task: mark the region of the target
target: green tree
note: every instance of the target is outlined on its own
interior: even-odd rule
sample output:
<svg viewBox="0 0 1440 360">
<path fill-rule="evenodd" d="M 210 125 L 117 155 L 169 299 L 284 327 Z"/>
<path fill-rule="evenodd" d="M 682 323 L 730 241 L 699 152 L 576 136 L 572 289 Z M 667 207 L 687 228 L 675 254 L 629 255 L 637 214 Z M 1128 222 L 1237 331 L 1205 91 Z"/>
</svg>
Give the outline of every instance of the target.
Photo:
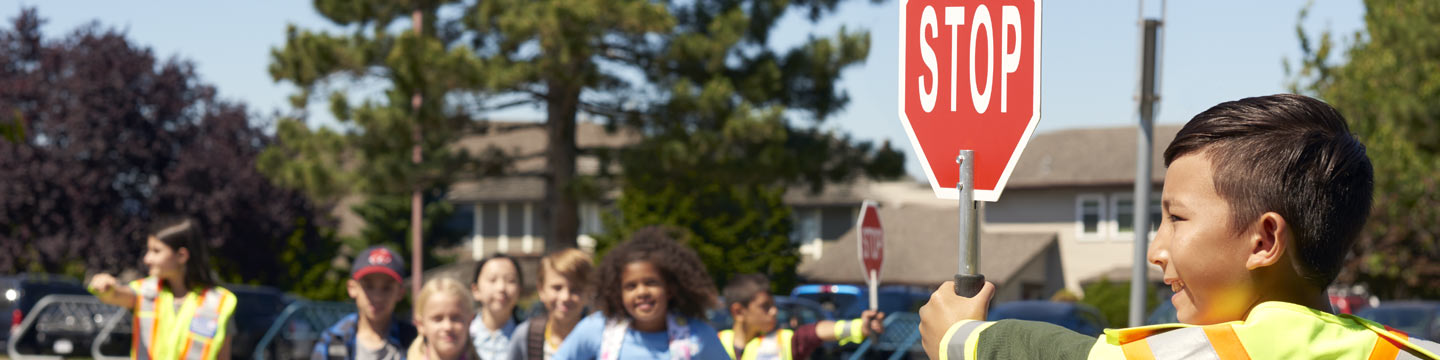
<svg viewBox="0 0 1440 360">
<path fill-rule="evenodd" d="M 267 149 L 260 159 L 260 169 L 281 184 L 301 189 L 314 198 L 333 201 L 349 193 L 367 198 L 357 209 L 372 216 L 359 246 L 380 243 L 403 243 L 408 237 L 411 192 L 426 194 L 423 207 L 427 216 L 444 216 L 450 207 L 442 201 L 447 185 L 462 176 L 478 175 L 481 161 L 451 147 L 476 122 L 467 108 L 481 79 L 479 59 L 448 23 L 438 21 L 441 7 L 458 6 L 459 1 L 316 0 L 316 10 L 327 19 L 352 31 L 347 35 L 287 28 L 285 47 L 272 50 L 270 72 L 276 81 L 290 81 L 301 89 L 290 99 L 300 114 L 278 122 L 279 143 Z M 305 122 L 304 107 L 327 88 L 331 112 L 340 123 L 340 129 L 309 127 Z M 380 97 L 366 97 L 357 103 L 349 100 L 354 85 L 378 83 L 388 86 Z M 423 226 L 425 239 L 433 245 L 455 240 L 433 226 Z M 422 150 L 423 161 L 413 162 L 416 147 Z M 394 24 L 410 24 L 400 32 Z M 418 19 L 419 32 L 412 29 Z M 406 225 L 395 223 L 404 218 Z"/>
<path fill-rule="evenodd" d="M 587 179 L 578 178 L 575 165 L 576 156 L 587 150 L 577 148 L 576 139 L 576 118 L 583 113 L 615 123 L 617 119 L 633 116 L 636 107 L 634 90 L 643 86 L 626 77 L 625 73 L 642 73 L 650 69 L 656 45 L 652 37 L 663 37 L 677 23 L 667 10 L 668 1 L 623 0 L 487 0 L 477 2 L 464 12 L 463 25 L 473 36 L 474 47 L 482 51 L 486 88 L 501 95 L 496 108 L 526 105 L 544 105 L 548 140 L 545 154 L 546 170 L 541 176 L 545 182 L 545 199 L 540 218 L 547 224 L 546 248 L 575 247 L 579 224 L 577 204 Z"/>
<path fill-rule="evenodd" d="M 1364 141 L 1375 171 L 1375 198 L 1371 217 L 1339 279 L 1340 284 L 1365 284 L 1381 298 L 1440 297 L 1440 2 L 1415 0 L 1365 0 L 1365 28 L 1346 37 L 1348 48 L 1342 49 L 1328 29 L 1313 39 L 1303 26 L 1296 25 L 1302 56 L 1296 65 L 1285 64 L 1292 77 L 1291 90 L 1325 99 L 1345 115 L 1353 131 Z M 1309 6 L 1300 11 L 1300 21 L 1305 20 Z"/>
<path fill-rule="evenodd" d="M 686 230 L 717 283 L 723 286 L 734 273 L 758 272 L 771 276 L 773 290 L 786 291 L 795 284 L 798 256 L 789 236 L 793 225 L 788 207 L 781 200 L 788 189 L 802 187 L 817 192 L 830 183 L 846 181 L 863 174 L 880 180 L 902 176 L 904 155 L 888 146 L 855 141 L 846 135 L 819 130 L 818 125 L 848 104 L 849 96 L 836 85 L 843 71 L 868 57 L 869 33 L 842 29 L 831 37 L 813 38 L 795 48 L 779 49 L 769 44 L 769 33 L 788 10 L 805 10 L 814 21 L 833 9 L 839 1 L 787 1 L 751 0 L 669 4 L 677 26 L 654 55 L 655 65 L 647 76 L 665 96 L 629 122 L 647 134 L 645 141 L 620 153 L 624 193 L 619 201 L 620 214 L 608 224 L 611 232 L 600 239 L 604 247 L 649 224 L 663 224 Z"/>
</svg>

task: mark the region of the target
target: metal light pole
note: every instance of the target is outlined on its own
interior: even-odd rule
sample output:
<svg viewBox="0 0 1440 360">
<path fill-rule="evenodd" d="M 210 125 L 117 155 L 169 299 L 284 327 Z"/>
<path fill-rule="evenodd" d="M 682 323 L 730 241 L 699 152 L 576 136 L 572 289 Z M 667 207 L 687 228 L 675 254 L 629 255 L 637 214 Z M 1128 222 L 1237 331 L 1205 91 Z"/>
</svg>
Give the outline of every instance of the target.
<svg viewBox="0 0 1440 360">
<path fill-rule="evenodd" d="M 1139 107 L 1139 117 L 1136 176 L 1134 185 L 1133 206 L 1134 259 L 1131 286 L 1129 320 L 1129 327 L 1141 326 L 1144 321 L 1148 290 L 1148 267 L 1147 254 L 1150 229 L 1149 209 L 1152 185 L 1152 155 L 1154 147 L 1153 128 L 1155 104 L 1159 101 L 1157 69 L 1159 65 L 1158 48 L 1160 43 L 1159 32 L 1165 13 L 1165 2 L 1161 1 L 1161 19 L 1144 19 L 1144 0 L 1140 0 L 1140 9 L 1141 48 L 1140 57 L 1141 68 L 1138 99 Z"/>
<path fill-rule="evenodd" d="M 411 216 L 412 241 L 411 262 L 412 299 L 417 299 L 423 283 L 423 271 L 422 260 L 423 244 L 421 226 L 422 228 L 422 205 L 421 190 L 418 184 L 413 184 Z M 422 160 L 421 134 L 420 115 L 422 100 L 420 90 L 416 89 L 412 97 L 412 107 L 415 118 L 412 135 L 414 143 L 412 151 L 412 162 L 418 166 Z M 423 13 L 417 8 L 412 14 L 413 29 L 418 39 L 422 34 Z"/>
</svg>

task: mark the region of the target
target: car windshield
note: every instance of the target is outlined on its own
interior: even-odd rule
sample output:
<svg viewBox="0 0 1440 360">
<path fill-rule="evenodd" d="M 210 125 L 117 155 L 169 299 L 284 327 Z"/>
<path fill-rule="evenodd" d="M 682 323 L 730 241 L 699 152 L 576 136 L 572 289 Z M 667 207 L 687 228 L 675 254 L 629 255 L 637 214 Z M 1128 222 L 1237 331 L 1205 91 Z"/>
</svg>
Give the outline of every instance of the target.
<svg viewBox="0 0 1440 360">
<path fill-rule="evenodd" d="M 1433 315 L 1433 310 L 1422 308 L 1398 308 L 1392 307 L 1388 308 L 1382 307 L 1378 308 L 1367 309 L 1360 314 L 1360 316 L 1409 333 L 1424 333 L 1427 324 Z"/>
</svg>

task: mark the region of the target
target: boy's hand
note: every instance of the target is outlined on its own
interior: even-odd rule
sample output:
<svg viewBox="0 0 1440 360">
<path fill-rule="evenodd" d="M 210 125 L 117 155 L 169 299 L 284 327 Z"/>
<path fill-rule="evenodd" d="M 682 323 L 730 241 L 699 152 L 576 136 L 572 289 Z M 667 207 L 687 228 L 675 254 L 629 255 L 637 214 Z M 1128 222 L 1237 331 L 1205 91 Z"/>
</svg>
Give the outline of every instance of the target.
<svg viewBox="0 0 1440 360">
<path fill-rule="evenodd" d="M 862 330 L 862 334 L 867 338 L 868 338 L 876 334 L 880 334 L 884 332 L 884 326 L 883 322 L 884 318 L 884 314 L 875 310 L 867 310 L 862 313 L 860 318 L 863 325 Z"/>
<path fill-rule="evenodd" d="M 939 359 L 938 350 L 945 345 L 939 343 L 952 325 L 963 320 L 985 320 L 989 303 L 994 293 L 994 284 L 987 281 L 974 298 L 968 298 L 956 295 L 953 281 L 946 281 L 932 295 L 929 301 L 919 310 L 922 346 L 930 359 Z"/>
</svg>

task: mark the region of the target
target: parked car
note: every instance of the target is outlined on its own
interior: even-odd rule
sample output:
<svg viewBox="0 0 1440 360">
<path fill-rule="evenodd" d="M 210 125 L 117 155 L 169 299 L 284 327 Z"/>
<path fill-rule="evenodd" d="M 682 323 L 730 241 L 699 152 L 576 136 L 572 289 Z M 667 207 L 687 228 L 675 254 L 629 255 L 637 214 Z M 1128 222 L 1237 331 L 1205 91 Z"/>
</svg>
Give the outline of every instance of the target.
<svg viewBox="0 0 1440 360">
<path fill-rule="evenodd" d="M 1098 309 L 1085 304 L 1070 302 L 1061 302 L 1039 300 L 1015 301 L 997 305 L 990 311 L 987 320 L 1015 319 L 1045 322 L 1061 326 L 1088 336 L 1099 336 L 1108 325 L 1106 320 Z"/>
<path fill-rule="evenodd" d="M 8 346 L 12 335 L 17 333 L 27 316 L 37 316 L 33 311 L 40 300 L 50 295 L 89 295 L 84 286 L 76 280 L 62 275 L 44 274 L 21 274 L 10 276 L 0 277 L 0 323 L 9 324 L 8 331 L 0 332 L 0 344 Z M 57 343 L 63 349 L 88 349 L 91 338 L 98 327 L 93 323 L 97 317 L 103 321 L 105 314 L 94 314 L 88 309 L 65 306 L 65 310 L 57 307 L 57 311 L 47 311 L 44 316 L 55 312 L 56 316 L 48 316 L 35 322 L 32 339 L 24 344 L 19 344 L 23 349 L 34 353 L 53 354 Z M 88 331 L 88 334 L 78 333 Z"/>
<path fill-rule="evenodd" d="M 236 285 L 232 284 L 223 286 L 237 296 L 237 303 L 232 319 L 235 325 L 236 333 L 231 335 L 232 341 L 232 357 L 243 359 L 253 358 L 257 344 L 290 300 L 278 289 L 264 286 Z M 274 354 L 269 354 L 268 358 L 274 358 Z"/>
<path fill-rule="evenodd" d="M 849 319 L 858 318 L 864 310 L 868 310 L 868 289 L 862 286 L 842 284 L 808 284 L 796 287 L 791 293 L 792 297 L 810 300 L 820 304 L 826 309 L 832 311 L 836 319 Z M 878 289 L 877 299 L 878 303 L 877 309 L 884 313 L 915 312 L 929 299 L 933 289 L 907 286 L 883 286 Z"/>
<path fill-rule="evenodd" d="M 833 313 L 825 309 L 821 304 L 807 299 L 790 297 L 785 295 L 775 294 L 773 298 L 777 309 L 777 327 L 787 329 L 794 329 L 800 326 L 826 320 L 835 320 Z M 718 331 L 733 327 L 733 321 L 728 308 L 721 307 L 707 311 L 707 322 Z"/>
<path fill-rule="evenodd" d="M 1177 311 L 1169 297 L 1162 297 L 1154 310 L 1146 317 L 1145 325 L 1168 324 L 1175 323 L 1179 323 Z"/>
<path fill-rule="evenodd" d="M 1398 301 L 1394 302 L 1383 302 L 1379 306 L 1362 309 L 1356 315 L 1405 332 L 1411 336 L 1434 341 L 1440 341 L 1440 301 Z"/>
</svg>

